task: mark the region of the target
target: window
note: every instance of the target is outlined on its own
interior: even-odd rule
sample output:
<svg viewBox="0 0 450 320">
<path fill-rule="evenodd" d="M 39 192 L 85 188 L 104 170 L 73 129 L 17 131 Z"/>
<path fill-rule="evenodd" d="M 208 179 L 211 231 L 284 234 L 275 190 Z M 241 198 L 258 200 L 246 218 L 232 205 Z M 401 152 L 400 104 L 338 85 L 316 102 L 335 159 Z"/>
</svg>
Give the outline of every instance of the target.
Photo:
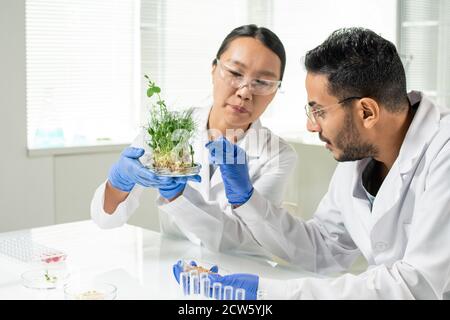
<svg viewBox="0 0 450 320">
<path fill-rule="evenodd" d="M 224 1 L 220 0 L 201 0 L 191 1 L 169 0 L 162 1 L 150 0 L 142 0 L 141 19 L 141 52 L 142 57 L 141 92 L 142 103 L 141 118 L 142 124 L 146 123 L 148 117 L 149 101 L 145 94 L 147 83 L 142 75 L 147 74 L 162 88 L 162 97 L 172 109 L 180 109 L 207 104 L 211 98 L 212 87 L 211 80 L 211 70 L 212 62 L 223 39 L 235 27 L 249 23 L 247 1 L 237 0 Z"/>
<path fill-rule="evenodd" d="M 278 35 L 285 45 L 287 56 L 287 64 L 281 90 L 262 117 L 263 124 L 282 136 L 318 142 L 316 135 L 305 135 L 306 118 L 303 107 L 306 100 L 304 85 L 305 72 L 301 60 L 307 51 L 321 43 L 334 30 L 342 27 L 361 26 L 369 28 L 396 43 L 397 29 L 397 1 L 387 0 L 348 0 L 344 1 L 324 0 L 286 0 L 282 1 L 236 0 L 229 1 L 213 0 L 182 1 L 172 0 L 161 1 L 151 0 L 142 0 L 141 22 L 142 40 L 142 100 L 141 119 L 144 124 L 148 113 L 148 98 L 144 97 L 146 83 L 143 78 L 143 74 L 147 73 L 161 85 L 164 97 L 168 103 L 176 108 L 204 105 L 211 102 L 211 63 L 224 37 L 234 28 L 244 24 L 253 23 L 270 28 Z"/>
<path fill-rule="evenodd" d="M 28 144 L 30 149 L 37 148 L 98 144 L 104 141 L 131 141 L 137 127 L 139 114 L 140 80 L 139 15 L 140 9 L 138 0 L 26 0 L 26 48 L 27 118 Z"/>
<path fill-rule="evenodd" d="M 367 27 L 396 44 L 397 37 L 397 13 L 396 2 L 391 0 L 354 0 L 338 1 L 328 0 L 300 1 L 274 1 L 272 24 L 272 30 L 278 34 L 285 46 L 287 57 L 286 70 L 281 93 L 277 95 L 272 105 L 263 116 L 264 124 L 283 137 L 290 138 L 308 143 L 321 143 L 316 134 L 306 132 L 306 117 L 303 106 L 308 101 L 304 84 L 306 73 L 303 64 L 303 59 L 307 51 L 322 43 L 334 30 L 345 27 Z"/>
<path fill-rule="evenodd" d="M 450 107 L 450 2 L 447 0 L 437 0 L 433 1 L 425 0 L 400 0 L 400 51 L 403 57 L 407 58 L 407 81 L 409 90 L 418 90 L 422 91 L 428 95 L 440 105 L 444 107 Z"/>
<path fill-rule="evenodd" d="M 30 148 L 98 144 L 103 141 L 130 142 L 141 125 L 146 125 L 150 100 L 145 95 L 146 82 L 143 75 L 147 74 L 161 86 L 163 97 L 172 108 L 184 108 L 211 104 L 211 63 L 224 37 L 235 27 L 250 23 L 268 27 L 278 34 L 285 45 L 287 53 L 287 65 L 281 90 L 263 117 L 263 123 L 282 136 L 300 137 L 304 135 L 306 119 L 302 106 L 306 98 L 304 83 L 305 72 L 301 60 L 306 51 L 321 43 L 331 32 L 340 27 L 361 26 L 370 28 L 396 43 L 397 1 L 387 0 L 347 1 L 321 0 L 312 1 L 302 0 L 268 1 L 252 0 L 198 0 L 194 1 L 172 0 L 26 0 L 27 106 L 28 144 Z"/>
</svg>

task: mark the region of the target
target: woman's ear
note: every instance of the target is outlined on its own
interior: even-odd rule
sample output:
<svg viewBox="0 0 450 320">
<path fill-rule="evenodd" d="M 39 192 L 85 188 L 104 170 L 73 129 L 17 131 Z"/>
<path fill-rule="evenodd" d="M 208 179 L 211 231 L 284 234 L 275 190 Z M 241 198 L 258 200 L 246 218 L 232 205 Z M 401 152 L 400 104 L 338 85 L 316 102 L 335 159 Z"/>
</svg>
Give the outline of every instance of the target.
<svg viewBox="0 0 450 320">
<path fill-rule="evenodd" d="M 372 128 L 378 121 L 380 116 L 380 107 L 378 103 L 373 99 L 369 98 L 364 98 L 360 100 L 359 101 L 358 115 L 360 116 L 360 120 L 361 120 L 364 127 L 368 129 Z"/>
</svg>

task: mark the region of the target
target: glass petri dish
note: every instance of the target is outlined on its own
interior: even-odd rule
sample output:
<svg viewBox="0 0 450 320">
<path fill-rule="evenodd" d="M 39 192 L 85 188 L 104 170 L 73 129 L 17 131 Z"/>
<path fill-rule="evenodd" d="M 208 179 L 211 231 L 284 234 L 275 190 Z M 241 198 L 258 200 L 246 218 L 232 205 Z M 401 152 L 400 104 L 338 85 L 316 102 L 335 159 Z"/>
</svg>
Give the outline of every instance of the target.
<svg viewBox="0 0 450 320">
<path fill-rule="evenodd" d="M 52 269 L 40 268 L 42 269 L 31 270 L 24 272 L 21 276 L 23 285 L 28 288 L 35 289 L 55 289 L 64 285 L 67 281 L 69 277 L 68 271 L 63 269 Z"/>
<path fill-rule="evenodd" d="M 157 175 L 159 176 L 174 177 L 182 177 L 193 176 L 199 174 L 201 169 L 201 164 L 197 163 L 195 163 L 193 167 L 185 168 L 179 171 L 171 171 L 170 169 L 164 168 L 155 168 L 151 165 L 146 165 L 146 168 L 153 172 Z"/>
<path fill-rule="evenodd" d="M 96 282 L 88 282 L 86 283 L 69 283 L 64 286 L 64 295 L 66 300 L 114 300 L 117 295 L 117 290 L 116 286 L 108 283 Z"/>
</svg>

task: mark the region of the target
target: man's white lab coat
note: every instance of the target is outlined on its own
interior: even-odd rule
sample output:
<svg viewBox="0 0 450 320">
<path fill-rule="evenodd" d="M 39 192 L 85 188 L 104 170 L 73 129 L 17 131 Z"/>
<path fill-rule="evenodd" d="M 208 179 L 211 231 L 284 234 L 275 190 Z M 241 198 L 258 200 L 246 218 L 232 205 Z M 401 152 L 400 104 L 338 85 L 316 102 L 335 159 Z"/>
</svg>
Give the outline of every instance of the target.
<svg viewBox="0 0 450 320">
<path fill-rule="evenodd" d="M 208 151 L 205 145 L 208 141 L 208 137 L 206 129 L 210 108 L 198 108 L 192 113 L 200 131 L 193 142 L 194 153 L 194 160 L 202 165 L 200 175 L 203 181 L 199 183 L 189 181 L 182 195 L 175 200 L 169 203 L 159 195 L 157 201 L 161 231 L 166 234 L 181 235 L 186 237 L 196 244 L 201 244 L 215 251 L 234 250 L 251 254 L 267 256 L 267 252 L 259 245 L 243 222 L 235 215 L 226 198 L 220 170 L 216 169 L 210 179 L 210 169 L 208 157 Z M 262 127 L 259 120 L 254 122 L 243 138 L 236 143 L 245 150 L 249 159 L 249 174 L 253 185 L 259 196 L 275 207 L 281 206 L 285 189 L 290 175 L 294 169 L 297 157 L 292 147 L 272 133 L 269 129 Z M 139 205 L 139 198 L 143 190 L 142 186 L 136 184 L 124 202 L 120 204 L 111 216 L 103 211 L 105 185 L 106 181 L 97 188 L 91 203 L 91 217 L 101 228 L 112 228 L 124 225 Z M 151 152 L 145 142 L 148 133 L 144 132 L 133 141 L 132 146 L 144 148 L 147 152 Z"/>
<path fill-rule="evenodd" d="M 269 299 L 442 299 L 445 292 L 450 291 L 450 114 L 441 111 L 419 92 L 413 92 L 409 95 L 411 104 L 421 101 L 412 123 L 403 142 L 399 155 L 377 194 L 372 209 L 362 184 L 362 172 L 371 159 L 340 163 L 335 171 L 328 190 L 311 220 L 303 221 L 268 203 L 257 190 L 247 203 L 235 210 L 251 231 L 259 243 L 272 253 L 312 271 L 325 273 L 346 270 L 361 251 L 371 267 L 365 272 L 358 275 L 345 274 L 336 278 L 307 278 L 285 281 L 260 278 L 259 288 L 266 292 Z"/>
</svg>

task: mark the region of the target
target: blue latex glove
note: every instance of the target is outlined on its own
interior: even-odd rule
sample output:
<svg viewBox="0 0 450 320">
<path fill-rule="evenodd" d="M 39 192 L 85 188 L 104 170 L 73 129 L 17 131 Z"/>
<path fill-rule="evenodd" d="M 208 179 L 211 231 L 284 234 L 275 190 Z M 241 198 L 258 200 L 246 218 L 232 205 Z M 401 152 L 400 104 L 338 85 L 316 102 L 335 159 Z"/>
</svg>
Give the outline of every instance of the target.
<svg viewBox="0 0 450 320">
<path fill-rule="evenodd" d="M 233 144 L 221 135 L 218 139 L 208 142 L 205 146 L 209 151 L 209 160 L 211 164 L 214 164 L 219 166 L 224 184 L 226 196 L 230 204 L 235 205 L 241 205 L 248 201 L 252 194 L 254 189 L 249 176 L 248 163 L 247 156 L 244 150 L 235 144 Z"/>
<path fill-rule="evenodd" d="M 221 283 L 223 287 L 227 286 L 231 286 L 235 289 L 240 288 L 245 289 L 246 293 L 245 298 L 247 300 L 256 300 L 259 281 L 259 277 L 257 275 L 249 274 L 233 274 L 224 276 L 218 275 L 218 266 L 213 266 L 210 270 L 211 273 L 208 276 L 211 282 L 211 286 L 210 288 L 211 292 L 210 296 L 212 296 L 212 288 L 213 284 L 217 282 Z M 179 260 L 176 264 L 173 265 L 173 273 L 178 284 L 180 280 L 180 273 L 183 272 L 183 261 Z M 198 266 L 194 260 L 189 263 L 193 266 Z M 222 294 L 223 297 L 223 291 Z"/>
<path fill-rule="evenodd" d="M 259 282 L 259 278 L 258 275 L 241 273 L 237 274 L 233 274 L 222 276 L 216 273 L 212 273 L 208 275 L 211 282 L 211 287 L 215 283 L 221 283 L 223 287 L 228 286 L 232 286 L 234 289 L 234 291 L 239 288 L 245 289 L 245 300 L 257 300 L 257 294 Z M 222 295 L 223 298 L 223 292 Z"/>
<path fill-rule="evenodd" d="M 183 177 L 158 177 L 161 178 L 165 178 L 167 182 L 168 180 L 167 184 L 162 184 L 159 188 L 159 193 L 160 193 L 162 197 L 169 200 L 174 198 L 183 192 L 187 183 L 188 180 L 196 181 L 197 182 L 201 182 L 201 178 L 198 174 L 193 176 Z"/>
<path fill-rule="evenodd" d="M 179 283 L 180 273 L 183 272 L 184 268 L 184 264 L 182 260 L 178 260 L 176 264 L 173 265 L 173 273 L 177 282 Z M 215 273 L 219 272 L 218 271 L 218 267 L 215 265 L 210 268 L 210 272 Z M 195 261 L 191 261 L 190 264 L 192 266 L 197 266 L 197 264 Z"/>
<path fill-rule="evenodd" d="M 122 153 L 118 161 L 111 167 L 108 178 L 112 186 L 115 188 L 125 192 L 130 192 L 136 184 L 137 184 L 147 187 L 159 188 L 161 195 L 167 199 L 171 199 L 183 191 L 188 180 L 192 180 L 198 182 L 202 179 L 198 175 L 189 177 L 164 177 L 158 176 L 143 166 L 138 159 L 145 153 L 144 149 L 131 147 L 127 147 Z"/>
</svg>

